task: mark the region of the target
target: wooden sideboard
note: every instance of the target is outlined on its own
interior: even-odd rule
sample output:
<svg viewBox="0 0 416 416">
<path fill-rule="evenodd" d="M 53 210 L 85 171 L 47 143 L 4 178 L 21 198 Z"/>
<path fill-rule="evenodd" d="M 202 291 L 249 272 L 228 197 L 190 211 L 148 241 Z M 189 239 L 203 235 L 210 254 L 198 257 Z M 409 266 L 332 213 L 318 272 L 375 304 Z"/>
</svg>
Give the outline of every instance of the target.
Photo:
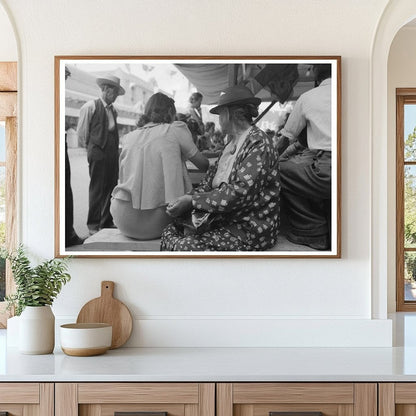
<svg viewBox="0 0 416 416">
<path fill-rule="evenodd" d="M 416 416 L 416 382 L 404 383 L 375 383 L 315 382 L 301 383 L 294 382 L 276 383 L 188 383 L 184 382 L 176 383 L 107 382 L 97 383 L 90 382 L 76 383 L 27 383 L 0 383 L 0 416 L 167 416 L 335 416 Z"/>
</svg>

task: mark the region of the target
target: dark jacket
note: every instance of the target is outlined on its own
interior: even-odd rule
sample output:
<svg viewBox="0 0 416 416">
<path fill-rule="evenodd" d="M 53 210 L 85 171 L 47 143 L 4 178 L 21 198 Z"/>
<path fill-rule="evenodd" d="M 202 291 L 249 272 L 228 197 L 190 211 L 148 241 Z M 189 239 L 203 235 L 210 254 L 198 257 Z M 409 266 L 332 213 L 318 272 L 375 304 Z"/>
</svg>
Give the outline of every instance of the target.
<svg viewBox="0 0 416 416">
<path fill-rule="evenodd" d="M 87 138 L 87 146 L 95 145 L 103 149 L 106 145 L 108 138 L 108 119 L 107 112 L 105 108 L 101 99 L 95 99 L 95 111 L 91 119 L 90 124 L 89 134 Z M 119 138 L 117 128 L 117 113 L 113 107 L 111 107 L 113 112 L 114 119 L 116 126 L 114 133 L 116 138 L 117 148 L 119 143 Z"/>
</svg>

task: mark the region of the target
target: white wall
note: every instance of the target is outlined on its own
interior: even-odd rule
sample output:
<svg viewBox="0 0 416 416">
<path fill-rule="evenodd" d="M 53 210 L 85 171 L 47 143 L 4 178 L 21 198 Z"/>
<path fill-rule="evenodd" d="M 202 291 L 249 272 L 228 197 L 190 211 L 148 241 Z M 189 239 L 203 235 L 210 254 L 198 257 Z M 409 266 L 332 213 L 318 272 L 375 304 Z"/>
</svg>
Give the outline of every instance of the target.
<svg viewBox="0 0 416 416">
<path fill-rule="evenodd" d="M 21 41 L 21 123 L 20 127 L 21 187 L 21 241 L 42 258 L 54 256 L 54 120 L 53 55 L 185 55 L 189 54 L 220 55 L 342 55 L 342 260 L 246 259 L 73 259 L 71 269 L 72 279 L 54 305 L 55 314 L 62 320 L 72 320 L 86 301 L 99 295 L 100 281 L 106 279 L 117 282 L 116 295 L 126 303 L 137 320 L 132 345 L 391 345 L 390 323 L 386 320 L 387 304 L 384 294 L 377 298 L 377 308 L 372 321 L 371 213 L 370 66 L 371 50 L 374 34 L 387 0 L 300 0 L 293 2 L 282 0 L 204 0 L 197 2 L 190 0 L 118 0 L 42 0 L 0 0 L 9 8 Z"/>
<path fill-rule="evenodd" d="M 390 50 L 388 64 L 388 149 L 387 147 L 388 158 L 387 173 L 388 171 L 389 215 L 389 227 L 388 231 L 389 237 L 389 263 L 388 274 L 389 278 L 388 303 L 388 307 L 389 311 L 394 312 L 396 307 L 395 300 L 396 291 L 395 284 L 395 270 L 396 266 L 395 257 L 395 234 L 396 230 L 395 225 L 395 202 L 396 184 L 395 180 L 396 154 L 396 88 L 416 88 L 416 55 L 414 46 L 416 42 L 416 26 L 402 28 L 395 37 L 392 43 Z"/>
<path fill-rule="evenodd" d="M 0 61 L 18 61 L 18 53 L 17 48 L 16 39 L 11 22 L 4 8 L 0 6 Z"/>
</svg>

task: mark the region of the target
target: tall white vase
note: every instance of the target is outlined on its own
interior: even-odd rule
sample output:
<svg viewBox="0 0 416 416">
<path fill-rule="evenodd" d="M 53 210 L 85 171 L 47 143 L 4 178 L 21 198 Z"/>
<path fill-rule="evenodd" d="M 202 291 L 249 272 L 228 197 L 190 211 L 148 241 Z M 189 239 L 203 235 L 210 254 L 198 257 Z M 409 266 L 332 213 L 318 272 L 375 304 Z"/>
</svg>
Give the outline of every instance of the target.
<svg viewBox="0 0 416 416">
<path fill-rule="evenodd" d="M 50 306 L 26 306 L 21 315 L 19 321 L 19 351 L 24 354 L 48 354 L 53 352 L 55 337 L 55 318 Z"/>
</svg>

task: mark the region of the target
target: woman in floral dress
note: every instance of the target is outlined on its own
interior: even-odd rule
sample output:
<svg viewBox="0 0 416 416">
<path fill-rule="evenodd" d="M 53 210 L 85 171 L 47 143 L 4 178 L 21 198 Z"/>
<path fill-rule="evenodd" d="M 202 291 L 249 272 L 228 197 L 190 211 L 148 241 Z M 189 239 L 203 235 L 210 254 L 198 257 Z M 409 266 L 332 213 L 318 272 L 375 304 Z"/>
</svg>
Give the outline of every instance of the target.
<svg viewBox="0 0 416 416">
<path fill-rule="evenodd" d="M 211 167 L 202 183 L 190 193 L 178 198 L 167 206 L 167 213 L 175 218 L 174 222 L 165 228 L 162 234 L 161 251 L 264 251 L 271 248 L 276 244 L 279 226 L 280 190 L 278 155 L 271 139 L 261 130 L 252 124 L 252 119 L 257 116 L 260 99 L 255 97 L 247 87 L 235 86 L 226 90 L 220 97 L 218 105 L 211 109 L 211 113 L 219 115 L 219 123 L 222 131 L 228 135 L 226 145 L 216 164 Z"/>
</svg>

